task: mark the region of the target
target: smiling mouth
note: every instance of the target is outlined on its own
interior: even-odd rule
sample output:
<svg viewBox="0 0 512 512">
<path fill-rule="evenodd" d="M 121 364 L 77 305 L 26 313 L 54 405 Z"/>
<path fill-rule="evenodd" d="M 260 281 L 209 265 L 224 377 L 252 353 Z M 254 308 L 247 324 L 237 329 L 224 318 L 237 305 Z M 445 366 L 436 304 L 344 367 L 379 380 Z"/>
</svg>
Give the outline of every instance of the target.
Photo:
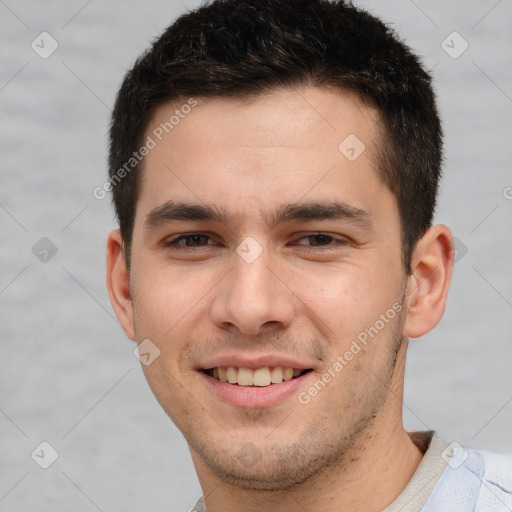
<svg viewBox="0 0 512 512">
<path fill-rule="evenodd" d="M 224 383 L 241 386 L 264 387 L 274 384 L 279 384 L 285 381 L 292 380 L 312 371 L 312 369 L 298 369 L 278 367 L 264 367 L 253 370 L 249 368 L 237 367 L 230 366 L 228 367 L 219 367 L 202 370 L 209 376 Z"/>
</svg>

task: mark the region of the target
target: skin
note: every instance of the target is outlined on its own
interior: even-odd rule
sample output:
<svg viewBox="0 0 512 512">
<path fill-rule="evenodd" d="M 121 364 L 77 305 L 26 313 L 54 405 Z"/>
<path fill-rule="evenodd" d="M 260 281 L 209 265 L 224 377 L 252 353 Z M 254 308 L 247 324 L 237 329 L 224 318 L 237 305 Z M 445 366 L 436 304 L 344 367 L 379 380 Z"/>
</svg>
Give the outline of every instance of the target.
<svg viewBox="0 0 512 512">
<path fill-rule="evenodd" d="M 160 349 L 160 356 L 143 369 L 156 398 L 187 439 L 209 512 L 255 511 L 269 505 L 276 512 L 297 508 L 330 511 L 381 511 L 401 493 L 424 455 L 412 442 L 402 424 L 402 400 L 407 338 L 422 336 L 438 323 L 444 311 L 453 263 L 452 235 L 446 226 L 436 225 L 426 232 L 414 251 L 410 276 L 403 271 L 400 220 L 395 197 L 378 177 L 376 157 L 380 126 L 377 114 L 351 94 L 313 87 L 277 90 L 250 100 L 198 99 L 199 105 L 146 156 L 134 227 L 130 273 L 125 266 L 123 239 L 117 229 L 108 238 L 107 283 L 113 307 L 127 336 L 138 342 L 148 338 Z M 404 308 L 306 405 L 299 402 L 296 394 L 269 408 L 236 407 L 219 399 L 206 385 L 197 368 L 218 354 L 280 354 L 303 362 L 313 369 L 300 391 L 307 390 L 344 353 L 363 330 L 373 324 L 395 304 Z M 340 200 L 368 213 L 366 225 L 345 219 L 285 222 L 271 227 L 265 217 L 281 204 Z M 220 205 L 234 216 L 228 224 L 202 220 L 165 222 L 147 229 L 144 225 L 148 213 L 170 200 Z M 349 161 L 337 148 L 349 134 L 356 134 L 367 148 L 355 161 Z M 250 265 L 235 250 L 248 234 L 258 241 L 263 251 Z M 176 104 L 157 107 L 146 134 L 170 117 L 176 108 Z M 210 236 L 181 242 L 182 251 L 164 244 L 177 235 L 198 232 Z M 335 238 L 307 238 L 316 231 Z"/>
</svg>

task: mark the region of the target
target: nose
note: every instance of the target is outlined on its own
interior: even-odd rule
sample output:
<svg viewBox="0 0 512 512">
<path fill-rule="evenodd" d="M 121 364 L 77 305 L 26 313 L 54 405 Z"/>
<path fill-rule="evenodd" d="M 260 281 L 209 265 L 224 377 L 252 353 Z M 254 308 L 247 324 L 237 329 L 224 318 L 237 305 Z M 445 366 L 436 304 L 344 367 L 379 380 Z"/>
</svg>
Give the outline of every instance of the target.
<svg viewBox="0 0 512 512">
<path fill-rule="evenodd" d="M 270 327 L 274 328 L 285 329 L 291 324 L 295 312 L 294 301 L 294 294 L 286 280 L 282 267 L 280 272 L 277 263 L 268 250 L 264 250 L 256 260 L 249 262 L 245 260 L 235 252 L 233 256 L 233 265 L 232 269 L 219 284 L 216 294 L 211 306 L 211 316 L 216 326 L 223 329 L 237 329 L 244 334 L 257 336 Z"/>
</svg>

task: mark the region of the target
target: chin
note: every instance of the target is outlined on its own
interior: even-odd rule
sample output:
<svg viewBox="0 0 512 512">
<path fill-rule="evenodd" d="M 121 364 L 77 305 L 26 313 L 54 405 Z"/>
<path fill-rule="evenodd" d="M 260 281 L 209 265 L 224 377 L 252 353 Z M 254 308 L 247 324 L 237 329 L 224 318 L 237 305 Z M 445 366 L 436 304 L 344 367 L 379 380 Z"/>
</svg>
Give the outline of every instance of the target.
<svg viewBox="0 0 512 512">
<path fill-rule="evenodd" d="M 339 455 L 332 452 L 328 455 L 308 453 L 300 444 L 285 447 L 281 446 L 268 446 L 264 451 L 249 441 L 243 445 L 234 454 L 226 450 L 212 452 L 208 450 L 198 452 L 202 459 L 219 479 L 231 485 L 250 490 L 282 491 L 292 489 L 330 465 Z"/>
<path fill-rule="evenodd" d="M 299 468 L 292 469 L 282 465 L 277 471 L 271 471 L 267 468 L 260 467 L 244 468 L 239 467 L 226 470 L 222 470 L 217 463 L 216 468 L 212 468 L 223 481 L 231 485 L 247 490 L 276 491 L 290 490 L 305 480 L 311 475 Z"/>
</svg>

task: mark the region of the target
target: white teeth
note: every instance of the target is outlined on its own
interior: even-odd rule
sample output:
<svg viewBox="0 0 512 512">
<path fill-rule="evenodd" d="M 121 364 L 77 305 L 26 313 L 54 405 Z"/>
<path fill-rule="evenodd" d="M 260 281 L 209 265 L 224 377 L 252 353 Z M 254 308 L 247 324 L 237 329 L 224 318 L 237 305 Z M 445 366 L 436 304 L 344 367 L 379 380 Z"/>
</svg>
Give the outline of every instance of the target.
<svg viewBox="0 0 512 512">
<path fill-rule="evenodd" d="M 238 384 L 242 386 L 252 386 L 254 382 L 253 370 L 246 368 L 239 368 L 238 373 Z"/>
<path fill-rule="evenodd" d="M 228 382 L 226 372 L 224 368 L 219 367 L 217 370 L 218 370 L 218 374 L 220 381 L 224 383 Z M 213 376 L 215 377 L 215 369 L 214 372 Z"/>
<path fill-rule="evenodd" d="M 231 366 L 227 368 L 227 381 L 232 384 L 233 384 L 237 383 L 238 379 L 238 372 L 236 368 Z"/>
<path fill-rule="evenodd" d="M 292 368 L 286 368 L 283 373 L 283 380 L 287 381 L 292 379 L 293 377 L 294 372 Z"/>
<path fill-rule="evenodd" d="M 288 381 L 301 375 L 304 371 L 300 369 L 277 367 L 270 368 L 265 367 L 254 370 L 242 367 L 239 368 L 230 366 L 228 367 L 218 367 L 210 370 L 210 375 L 224 383 L 237 384 L 241 386 L 254 386 L 265 387 L 271 384 L 278 384 L 284 381 Z"/>
<path fill-rule="evenodd" d="M 264 367 L 266 368 L 261 368 L 254 371 L 253 384 L 256 386 L 266 386 L 270 385 L 271 381 L 270 372 L 268 367 Z"/>
<path fill-rule="evenodd" d="M 276 367 L 272 369 L 271 376 L 271 382 L 274 383 L 278 383 L 282 382 L 283 378 L 283 371 L 282 367 Z"/>
</svg>

